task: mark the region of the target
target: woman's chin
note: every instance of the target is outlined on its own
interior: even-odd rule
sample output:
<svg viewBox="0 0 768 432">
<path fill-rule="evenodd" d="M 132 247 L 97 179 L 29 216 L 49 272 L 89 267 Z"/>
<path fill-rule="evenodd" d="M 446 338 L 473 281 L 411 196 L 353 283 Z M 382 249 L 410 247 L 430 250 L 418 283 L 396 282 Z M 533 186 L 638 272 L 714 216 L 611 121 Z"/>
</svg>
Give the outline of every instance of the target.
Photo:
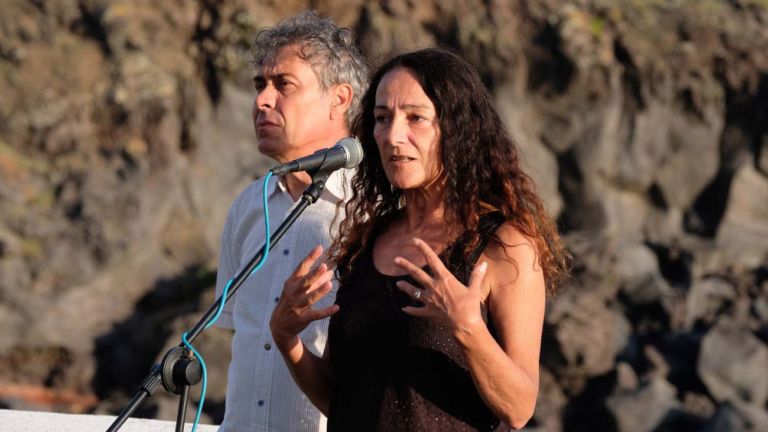
<svg viewBox="0 0 768 432">
<path fill-rule="evenodd" d="M 401 176 L 393 176 L 389 178 L 390 183 L 393 187 L 401 190 L 405 190 L 417 188 L 419 184 L 415 179 Z"/>
</svg>

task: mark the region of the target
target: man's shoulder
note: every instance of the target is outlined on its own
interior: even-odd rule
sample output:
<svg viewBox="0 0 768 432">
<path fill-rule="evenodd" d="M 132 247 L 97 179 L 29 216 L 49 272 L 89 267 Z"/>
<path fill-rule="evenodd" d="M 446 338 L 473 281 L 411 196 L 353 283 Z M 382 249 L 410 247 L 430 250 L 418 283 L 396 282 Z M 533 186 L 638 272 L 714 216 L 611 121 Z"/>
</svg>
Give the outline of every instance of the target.
<svg viewBox="0 0 768 432">
<path fill-rule="evenodd" d="M 262 196 L 265 177 L 261 177 L 248 184 L 238 195 L 231 204 L 228 213 L 228 223 L 231 224 L 242 219 L 247 214 L 262 209 L 263 203 Z"/>
<path fill-rule="evenodd" d="M 239 194 L 235 199 L 233 203 L 233 207 L 243 202 L 253 202 L 254 198 L 261 197 L 263 190 L 265 179 L 265 177 L 261 177 L 249 183 Z M 260 199 L 255 202 L 261 203 Z"/>
</svg>

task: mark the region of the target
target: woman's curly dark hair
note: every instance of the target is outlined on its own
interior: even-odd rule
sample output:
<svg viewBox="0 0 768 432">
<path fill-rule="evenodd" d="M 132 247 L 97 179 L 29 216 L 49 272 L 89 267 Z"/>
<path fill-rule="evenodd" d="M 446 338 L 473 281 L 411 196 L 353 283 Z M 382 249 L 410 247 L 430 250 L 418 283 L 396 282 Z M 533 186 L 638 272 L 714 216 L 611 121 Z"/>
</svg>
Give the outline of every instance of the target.
<svg viewBox="0 0 768 432">
<path fill-rule="evenodd" d="M 362 108 L 355 120 L 353 129 L 363 145 L 365 157 L 352 181 L 352 198 L 346 205 L 346 217 L 341 223 L 338 234 L 330 250 L 331 259 L 336 263 L 339 282 L 345 283 L 352 267 L 374 234 L 388 225 L 401 209 L 402 191 L 391 187 L 384 170 L 373 134 L 375 121 L 373 113 L 377 88 L 385 74 L 396 68 L 405 68 L 412 72 L 436 108 L 440 130 L 440 151 L 445 187 L 444 203 L 447 225 L 458 227 L 470 234 L 471 240 L 464 246 L 467 254 L 481 242 L 478 230 L 480 216 L 491 211 L 500 212 L 506 221 L 534 242 L 549 292 L 553 293 L 566 276 L 569 257 L 560 240 L 556 227 L 547 214 L 541 199 L 536 195 L 533 180 L 519 167 L 519 150 L 507 131 L 492 104 L 491 97 L 474 68 L 459 56 L 441 49 L 430 48 L 397 56 L 381 67 L 372 78 L 370 87 L 362 99 Z"/>
</svg>

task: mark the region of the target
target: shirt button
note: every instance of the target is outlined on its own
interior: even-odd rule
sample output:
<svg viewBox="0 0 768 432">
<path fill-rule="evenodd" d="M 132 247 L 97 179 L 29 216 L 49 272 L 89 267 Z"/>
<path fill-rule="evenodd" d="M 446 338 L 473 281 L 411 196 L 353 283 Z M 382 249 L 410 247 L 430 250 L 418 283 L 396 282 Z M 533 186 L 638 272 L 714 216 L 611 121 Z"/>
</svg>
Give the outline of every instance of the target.
<svg viewBox="0 0 768 432">
<path fill-rule="evenodd" d="M 279 301 L 279 297 L 275 297 L 274 300 L 275 303 L 278 303 Z"/>
<path fill-rule="evenodd" d="M 264 401 L 263 400 L 259 400 L 257 403 L 260 407 L 264 405 Z"/>
<path fill-rule="evenodd" d="M 288 249 L 284 249 L 283 252 L 282 252 L 284 256 L 290 255 L 288 254 L 290 253 Z"/>
<path fill-rule="evenodd" d="M 270 350 L 271 348 L 271 344 L 269 343 L 265 343 L 264 345 L 264 349 L 266 350 Z"/>
</svg>

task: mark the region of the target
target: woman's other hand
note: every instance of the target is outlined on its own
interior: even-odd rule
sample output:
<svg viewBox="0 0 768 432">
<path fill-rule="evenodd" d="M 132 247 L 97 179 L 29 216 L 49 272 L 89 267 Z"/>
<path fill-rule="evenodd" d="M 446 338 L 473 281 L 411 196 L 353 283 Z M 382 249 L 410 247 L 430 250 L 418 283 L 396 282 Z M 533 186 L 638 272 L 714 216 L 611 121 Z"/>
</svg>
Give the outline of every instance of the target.
<svg viewBox="0 0 768 432">
<path fill-rule="evenodd" d="M 314 304 L 331 291 L 333 271 L 328 269 L 326 264 L 322 263 L 313 268 L 312 267 L 321 255 L 323 251 L 322 246 L 317 246 L 310 253 L 297 267 L 284 283 L 283 291 L 270 319 L 270 329 L 276 344 L 281 351 L 286 352 L 295 346 L 298 341 L 298 334 L 302 331 L 313 321 L 329 317 L 338 311 L 339 307 L 335 305 L 322 309 L 312 309 Z"/>
</svg>

